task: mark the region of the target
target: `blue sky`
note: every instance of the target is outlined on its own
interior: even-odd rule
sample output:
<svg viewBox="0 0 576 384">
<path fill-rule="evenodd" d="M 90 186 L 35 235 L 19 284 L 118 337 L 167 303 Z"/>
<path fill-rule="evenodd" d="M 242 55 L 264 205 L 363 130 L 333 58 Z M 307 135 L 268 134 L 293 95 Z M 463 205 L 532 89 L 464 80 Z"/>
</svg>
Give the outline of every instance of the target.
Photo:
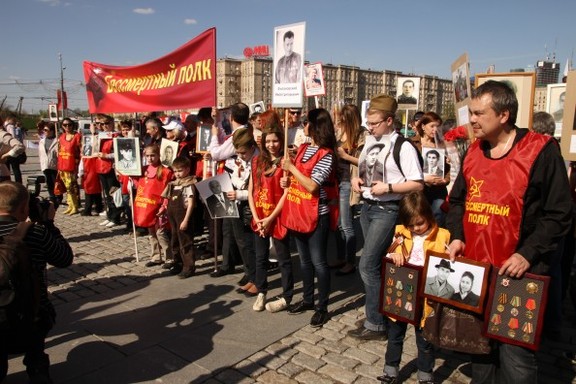
<svg viewBox="0 0 576 384">
<path fill-rule="evenodd" d="M 38 97 L 55 97 L 54 89 L 60 75 L 59 52 L 66 68 L 64 72 L 71 107 L 87 108 L 84 91 L 78 84 L 83 81 L 82 62 L 86 60 L 113 65 L 134 65 L 150 61 L 170 52 L 210 27 L 217 28 L 217 57 L 241 57 L 244 47 L 267 44 L 273 49 L 273 27 L 304 21 L 307 29 L 305 59 L 314 62 L 351 65 L 379 70 L 387 69 L 417 74 L 430 74 L 449 79 L 451 63 L 464 52 L 469 53 L 472 73 L 484 72 L 490 64 L 495 64 L 497 72 L 506 72 L 512 68 L 525 68 L 555 52 L 562 71 L 576 49 L 576 2 L 563 0 L 536 1 L 488 0 L 483 1 L 425 0 L 400 1 L 384 0 L 291 0 L 207 0 L 3 0 L 0 20 L 4 33 L 3 53 L 0 62 L 0 100 L 7 96 L 6 104 L 15 107 L 20 96 L 24 97 L 23 108 L 29 112 L 47 108 L 48 102 Z M 13 85 L 17 79 L 22 85 Z"/>
</svg>

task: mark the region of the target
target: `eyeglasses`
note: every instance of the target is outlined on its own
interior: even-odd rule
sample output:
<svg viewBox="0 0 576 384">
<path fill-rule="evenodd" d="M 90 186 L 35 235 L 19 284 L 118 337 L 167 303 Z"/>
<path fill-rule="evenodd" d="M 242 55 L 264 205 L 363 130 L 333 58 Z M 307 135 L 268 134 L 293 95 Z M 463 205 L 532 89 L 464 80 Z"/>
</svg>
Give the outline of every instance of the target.
<svg viewBox="0 0 576 384">
<path fill-rule="evenodd" d="M 299 115 L 302 113 L 298 111 L 290 111 L 289 113 L 293 115 Z"/>
<path fill-rule="evenodd" d="M 375 128 L 379 126 L 380 124 L 384 122 L 384 120 L 382 120 L 378 122 L 366 122 L 366 125 L 369 127 Z"/>
<path fill-rule="evenodd" d="M 68 126 L 72 126 L 72 124 L 67 123 L 63 123 L 62 126 L 67 127 Z"/>
</svg>

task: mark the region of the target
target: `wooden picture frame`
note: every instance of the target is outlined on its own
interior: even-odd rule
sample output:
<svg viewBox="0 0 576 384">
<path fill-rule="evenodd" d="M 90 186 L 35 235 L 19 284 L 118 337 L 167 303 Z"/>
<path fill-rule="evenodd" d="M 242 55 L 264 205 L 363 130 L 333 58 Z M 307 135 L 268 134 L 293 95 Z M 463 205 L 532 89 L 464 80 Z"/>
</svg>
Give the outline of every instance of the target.
<svg viewBox="0 0 576 384">
<path fill-rule="evenodd" d="M 555 123 L 555 128 L 554 137 L 560 138 L 562 134 L 562 123 L 564 115 L 564 110 L 566 94 L 566 84 L 562 83 L 557 84 L 547 84 L 546 112 L 553 116 Z"/>
<path fill-rule="evenodd" d="M 489 80 L 504 82 L 512 87 L 518 100 L 518 113 L 516 121 L 516 126 L 520 128 L 527 128 L 531 129 L 532 125 L 533 108 L 534 104 L 535 86 L 536 77 L 534 72 L 513 72 L 509 73 L 476 74 L 475 83 L 476 88 Z"/>
<path fill-rule="evenodd" d="M 453 62 L 451 66 L 454 102 L 455 111 L 458 125 L 464 125 L 469 123 L 468 104 L 469 106 L 471 95 L 470 72 L 469 56 L 465 52 Z"/>
<path fill-rule="evenodd" d="M 563 159 L 570 161 L 576 161 L 576 71 L 570 71 L 567 76 L 566 89 L 566 98 L 564 104 L 564 114 L 562 122 L 562 136 L 560 142 Z"/>
<path fill-rule="evenodd" d="M 380 305 L 379 309 L 382 314 L 391 318 L 409 323 L 419 327 L 422 316 L 423 300 L 421 293 L 421 277 L 423 270 L 423 266 L 415 266 L 407 263 L 400 267 L 395 266 L 393 260 L 387 257 L 383 259 L 382 268 L 382 275 L 380 293 Z"/>
<path fill-rule="evenodd" d="M 480 262 L 464 258 L 458 258 L 453 264 L 447 255 L 442 252 L 427 251 L 426 255 L 423 275 L 422 280 L 422 295 L 431 300 L 447 304 L 451 306 L 481 314 L 484 309 L 484 305 L 488 289 L 491 265 L 487 263 Z M 460 287 L 465 288 L 469 287 L 468 294 L 463 298 L 459 295 Z M 444 279 L 444 283 L 439 289 L 437 285 L 437 279 Z"/>
<path fill-rule="evenodd" d="M 142 173 L 140 145 L 139 138 L 135 137 L 117 137 L 113 139 L 114 141 L 114 152 L 115 168 L 118 173 L 129 176 L 141 176 Z"/>
<path fill-rule="evenodd" d="M 550 277 L 525 273 L 521 279 L 511 278 L 505 275 L 498 276 L 498 268 L 493 268 L 490 295 L 485 316 L 485 335 L 490 338 L 498 340 L 508 344 L 518 345 L 535 351 L 539 347 L 547 300 Z"/>
</svg>

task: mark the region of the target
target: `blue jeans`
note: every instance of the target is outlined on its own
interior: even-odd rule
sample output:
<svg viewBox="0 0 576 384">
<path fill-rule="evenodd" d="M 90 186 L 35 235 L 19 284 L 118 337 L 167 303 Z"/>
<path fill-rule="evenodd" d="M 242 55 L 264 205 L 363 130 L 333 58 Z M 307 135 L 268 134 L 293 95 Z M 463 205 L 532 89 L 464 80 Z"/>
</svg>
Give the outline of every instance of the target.
<svg viewBox="0 0 576 384">
<path fill-rule="evenodd" d="M 356 265 L 356 235 L 354 230 L 352 208 L 350 205 L 351 185 L 349 181 L 344 181 L 339 183 L 339 236 L 337 236 L 337 256 L 338 260 L 343 260 L 352 265 Z"/>
<path fill-rule="evenodd" d="M 446 215 L 444 211 L 442 211 L 441 207 L 445 201 L 444 199 L 435 199 L 431 201 L 431 206 L 433 214 L 436 220 L 439 227 L 444 227 L 445 223 L 445 219 Z"/>
<path fill-rule="evenodd" d="M 281 273 L 281 281 L 283 292 L 282 296 L 288 304 L 291 302 L 293 295 L 294 283 L 292 263 L 290 251 L 290 239 L 289 235 L 280 240 L 272 237 L 262 237 L 255 233 L 254 240 L 256 255 L 256 261 L 255 284 L 259 292 L 266 293 L 268 289 L 267 272 L 269 253 L 270 238 L 272 238 L 277 257 L 279 269 Z"/>
<path fill-rule="evenodd" d="M 377 205 L 373 205 L 365 203 L 362 208 L 360 219 L 361 226 L 364 236 L 364 246 L 359 265 L 360 274 L 365 287 L 365 304 L 366 320 L 364 324 L 364 328 L 374 331 L 384 331 L 386 327 L 384 317 L 379 311 L 382 257 L 391 243 L 393 237 L 398 211 L 398 203 L 390 203 L 383 206 Z"/>
<path fill-rule="evenodd" d="M 498 350 L 490 355 L 471 355 L 472 369 L 472 382 L 476 384 L 511 384 L 515 383 L 530 384 L 537 384 L 538 380 L 537 376 L 538 368 L 536 358 L 534 352 L 522 347 L 509 344 L 498 343 Z"/>
<path fill-rule="evenodd" d="M 385 362 L 384 373 L 390 376 L 397 377 L 399 373 L 399 368 L 403 351 L 404 340 L 408 324 L 401 321 L 389 321 L 387 326 L 388 330 L 388 341 L 385 356 Z M 433 377 L 432 372 L 435 364 L 432 344 L 428 342 L 423 338 L 421 329 L 414 327 L 416 339 L 416 344 L 418 352 L 417 360 L 418 376 L 418 380 L 432 380 Z"/>
<path fill-rule="evenodd" d="M 327 242 L 329 230 L 329 214 L 319 216 L 318 225 L 312 233 L 306 234 L 295 232 L 291 232 L 294 236 L 300 258 L 303 286 L 303 301 L 306 303 L 314 303 L 314 279 L 316 275 L 318 282 L 318 303 L 316 306 L 316 310 L 327 311 L 330 289 L 330 271 L 327 262 Z"/>
</svg>

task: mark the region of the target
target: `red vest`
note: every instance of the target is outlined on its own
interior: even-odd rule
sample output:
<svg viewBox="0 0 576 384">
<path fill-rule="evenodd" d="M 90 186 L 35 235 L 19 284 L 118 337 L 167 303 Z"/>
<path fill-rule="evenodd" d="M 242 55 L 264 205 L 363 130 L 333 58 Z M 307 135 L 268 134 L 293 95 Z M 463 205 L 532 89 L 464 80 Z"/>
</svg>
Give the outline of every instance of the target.
<svg viewBox="0 0 576 384">
<path fill-rule="evenodd" d="M 97 158 L 93 157 L 84 157 L 82 158 L 84 170 L 84 174 L 82 178 L 82 186 L 86 194 L 98 194 L 102 192 L 101 186 L 97 172 L 96 173 Z"/>
<path fill-rule="evenodd" d="M 319 190 L 315 195 L 309 192 L 297 181 L 295 177 L 291 176 L 288 189 L 288 193 L 280 218 L 281 224 L 290 229 L 300 233 L 309 233 L 315 230 L 318 221 L 319 211 Z M 336 178 L 336 171 L 333 166 L 331 174 L 325 185 L 321 186 L 327 193 L 328 204 L 330 209 L 330 229 L 335 230 L 337 225 L 339 209 L 338 194 L 338 186 Z M 317 152 L 309 159 L 305 162 L 302 162 L 302 158 L 309 144 L 305 143 L 299 147 L 294 163 L 303 175 L 309 178 L 315 166 L 321 158 L 328 154 L 333 154 L 332 150 L 324 148 L 319 148 Z"/>
<path fill-rule="evenodd" d="M 102 174 L 106 174 L 110 172 L 113 167 L 113 159 L 97 158 L 97 173 Z M 107 139 L 109 138 L 100 138 L 100 152 L 106 155 L 113 153 L 113 138 Z M 114 134 L 112 136 L 116 138 L 117 134 Z"/>
<path fill-rule="evenodd" d="M 157 169 L 162 172 L 160 180 L 156 176 L 150 177 L 147 176 L 148 165 L 144 169 L 144 176 L 140 177 L 138 181 L 138 185 L 136 195 L 134 202 L 134 223 L 138 226 L 147 228 L 156 225 L 156 215 L 162 203 L 162 199 L 161 195 L 168 183 L 173 177 L 173 172 L 168 168 L 161 165 Z"/>
<path fill-rule="evenodd" d="M 463 225 L 466 247 L 466 257 L 478 261 L 488 262 L 498 267 L 516 251 L 519 239 L 524 203 L 523 199 L 528 186 L 532 166 L 543 148 L 552 138 L 534 133 L 529 131 L 510 151 L 506 156 L 500 159 L 490 159 L 485 156 L 481 148 L 479 139 L 471 145 L 465 158 L 462 170 L 466 181 L 467 191 L 463 221 Z"/>
<path fill-rule="evenodd" d="M 284 191 L 280 184 L 280 180 L 283 175 L 282 169 L 277 167 L 272 175 L 266 175 L 262 174 L 258 183 L 256 183 L 257 173 L 257 169 L 258 155 L 252 161 L 252 171 L 251 175 L 253 182 L 253 198 L 258 217 L 262 219 L 271 215 L 283 195 Z M 283 239 L 287 233 L 286 227 L 278 224 L 278 216 L 275 221 L 271 223 L 272 229 L 270 232 L 273 237 L 277 239 Z M 256 232 L 257 228 L 254 218 L 251 224 L 252 229 Z"/>
<path fill-rule="evenodd" d="M 76 172 L 80 157 L 80 147 L 81 137 L 77 132 L 70 141 L 66 140 L 66 132 L 59 136 L 59 142 L 58 163 L 57 167 L 59 171 Z"/>
</svg>

